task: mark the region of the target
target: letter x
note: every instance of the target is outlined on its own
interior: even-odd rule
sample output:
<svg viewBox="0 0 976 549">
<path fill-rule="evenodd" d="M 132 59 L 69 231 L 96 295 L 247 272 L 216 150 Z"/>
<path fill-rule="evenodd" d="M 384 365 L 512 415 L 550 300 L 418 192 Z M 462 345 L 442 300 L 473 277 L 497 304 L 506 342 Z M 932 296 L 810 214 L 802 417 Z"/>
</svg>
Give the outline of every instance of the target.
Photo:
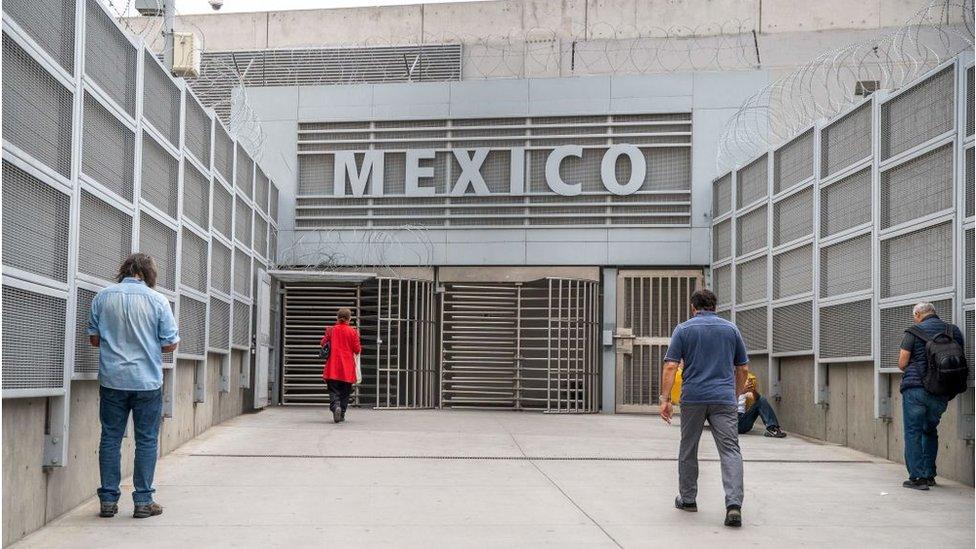
<svg viewBox="0 0 976 549">
<path fill-rule="evenodd" d="M 465 194 L 469 185 L 474 188 L 475 195 L 488 195 L 490 192 L 480 171 L 481 167 L 485 160 L 489 152 L 489 148 L 478 148 L 470 151 L 471 155 L 469 157 L 469 151 L 461 150 L 453 150 L 454 154 L 461 168 L 461 172 L 451 192 L 452 196 L 460 196 Z"/>
</svg>

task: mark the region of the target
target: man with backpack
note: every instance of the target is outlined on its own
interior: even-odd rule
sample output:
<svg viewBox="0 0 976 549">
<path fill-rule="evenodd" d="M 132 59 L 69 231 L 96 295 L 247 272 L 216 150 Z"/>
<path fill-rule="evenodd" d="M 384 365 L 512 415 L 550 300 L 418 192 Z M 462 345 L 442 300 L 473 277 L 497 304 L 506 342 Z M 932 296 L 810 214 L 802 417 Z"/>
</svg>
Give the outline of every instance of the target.
<svg viewBox="0 0 976 549">
<path fill-rule="evenodd" d="M 905 450 L 905 462 L 910 477 L 902 485 L 908 489 L 926 490 L 935 485 L 938 440 L 937 427 L 949 401 L 967 388 L 968 368 L 964 351 L 964 338 L 959 328 L 940 319 L 932 303 L 922 302 L 913 307 L 914 325 L 906 330 L 900 348 L 898 366 L 904 373 L 900 388 L 902 396 Z"/>
</svg>

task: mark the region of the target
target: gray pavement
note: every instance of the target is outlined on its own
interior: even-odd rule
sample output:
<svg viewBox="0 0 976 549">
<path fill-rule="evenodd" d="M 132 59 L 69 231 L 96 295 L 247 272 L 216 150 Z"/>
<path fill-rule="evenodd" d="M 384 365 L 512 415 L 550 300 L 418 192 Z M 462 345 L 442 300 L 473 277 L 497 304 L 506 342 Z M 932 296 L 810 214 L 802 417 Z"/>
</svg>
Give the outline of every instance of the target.
<svg viewBox="0 0 976 549">
<path fill-rule="evenodd" d="M 94 498 L 14 546 L 20 548 L 83 547 L 211 547 L 418 547 L 699 547 L 713 545 L 725 547 L 974 547 L 974 489 L 946 480 L 928 493 L 902 489 L 903 466 L 845 448 L 792 437 L 777 441 L 754 433 L 740 438 L 745 462 L 746 494 L 743 529 L 731 530 L 722 526 L 724 512 L 717 456 L 709 432 L 703 439 L 698 514 L 681 513 L 671 507 L 676 493 L 678 428 L 647 416 L 579 416 L 477 411 L 380 411 L 351 409 L 346 423 L 335 426 L 325 408 L 285 407 L 239 417 L 213 428 L 161 460 L 157 471 L 157 500 L 166 507 L 163 516 L 142 520 L 131 519 L 131 485 L 126 486 L 119 517 L 99 520 Z"/>
</svg>

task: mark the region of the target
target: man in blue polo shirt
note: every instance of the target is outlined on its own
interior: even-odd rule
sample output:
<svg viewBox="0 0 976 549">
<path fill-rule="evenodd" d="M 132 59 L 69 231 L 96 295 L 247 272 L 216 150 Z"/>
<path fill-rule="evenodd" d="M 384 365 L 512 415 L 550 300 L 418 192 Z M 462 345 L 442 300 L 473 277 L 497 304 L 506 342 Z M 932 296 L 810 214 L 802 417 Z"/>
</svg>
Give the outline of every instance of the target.
<svg viewBox="0 0 976 549">
<path fill-rule="evenodd" d="M 673 410 L 670 398 L 671 390 L 679 364 L 683 362 L 679 458 L 679 495 L 675 501 L 676 509 L 697 512 L 698 447 L 705 420 L 709 423 L 720 456 L 722 477 L 725 494 L 726 513 L 725 526 L 741 527 L 741 507 L 743 499 L 743 466 L 738 440 L 737 396 L 743 392 L 748 373 L 748 356 L 742 336 L 734 324 L 715 315 L 716 297 L 710 290 L 698 290 L 691 297 L 692 318 L 675 327 L 665 358 L 660 400 L 660 414 L 663 420 L 670 424 Z"/>
<path fill-rule="evenodd" d="M 100 415 L 102 430 L 99 451 L 101 486 L 96 492 L 101 502 L 100 516 L 108 518 L 117 514 L 120 495 L 120 456 L 121 443 L 130 412 L 133 418 L 136 444 L 133 477 L 134 518 L 145 518 L 161 514 L 163 508 L 153 500 L 154 490 L 152 486 L 157 455 L 159 429 L 162 418 L 162 353 L 174 351 L 179 340 L 178 329 L 167 299 L 153 289 L 158 273 L 153 257 L 138 252 L 129 256 L 122 265 L 117 276 L 117 283 L 100 291 L 92 301 L 88 332 L 91 344 L 99 349 Z"/>
</svg>

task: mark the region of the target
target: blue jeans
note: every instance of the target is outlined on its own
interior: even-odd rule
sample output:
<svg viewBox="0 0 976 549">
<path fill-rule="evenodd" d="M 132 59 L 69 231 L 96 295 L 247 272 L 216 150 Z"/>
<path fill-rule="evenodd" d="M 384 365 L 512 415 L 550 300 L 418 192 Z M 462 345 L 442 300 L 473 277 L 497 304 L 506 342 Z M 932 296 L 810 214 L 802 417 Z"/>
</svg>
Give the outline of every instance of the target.
<svg viewBox="0 0 976 549">
<path fill-rule="evenodd" d="M 760 396 L 758 400 L 744 413 L 738 414 L 738 434 L 744 434 L 751 431 L 757 418 L 761 417 L 764 424 L 767 428 L 779 426 L 778 420 L 772 407 L 764 397 Z"/>
<path fill-rule="evenodd" d="M 132 413 L 136 444 L 133 477 L 134 490 L 133 497 L 135 505 L 146 505 L 152 503 L 154 490 L 152 486 L 158 451 L 158 438 L 162 415 L 162 390 L 138 391 L 122 391 L 101 386 L 100 391 L 100 419 L 102 428 L 99 455 L 101 487 L 96 491 L 101 502 L 117 502 L 120 497 L 121 465 L 121 445 L 130 411 Z"/>
<path fill-rule="evenodd" d="M 921 388 L 909 388 L 902 391 L 905 453 L 905 462 L 911 479 L 934 478 L 936 474 L 936 462 L 938 447 L 938 438 L 937 429 L 942 415 L 946 410 L 948 402 L 946 398 L 933 395 Z"/>
</svg>

